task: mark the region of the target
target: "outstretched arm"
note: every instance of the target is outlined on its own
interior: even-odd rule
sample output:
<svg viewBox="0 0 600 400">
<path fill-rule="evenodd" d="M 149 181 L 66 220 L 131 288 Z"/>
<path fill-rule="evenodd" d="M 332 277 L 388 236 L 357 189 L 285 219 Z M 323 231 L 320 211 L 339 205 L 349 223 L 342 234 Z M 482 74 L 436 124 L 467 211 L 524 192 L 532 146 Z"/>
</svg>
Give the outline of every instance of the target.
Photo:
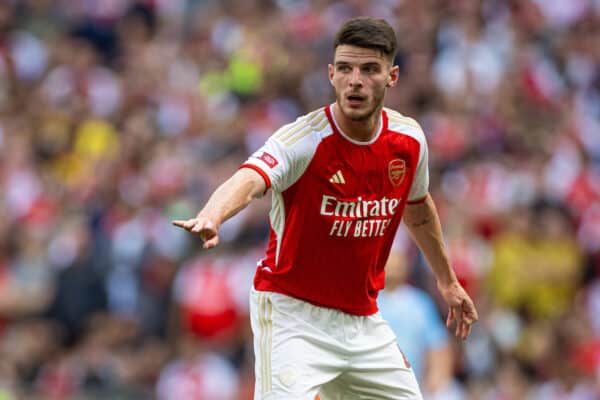
<svg viewBox="0 0 600 400">
<path fill-rule="evenodd" d="M 404 213 L 404 222 L 415 242 L 425 256 L 435 275 L 438 288 L 449 307 L 449 311 L 446 325 L 449 327 L 456 322 L 455 335 L 464 340 L 470 335 L 471 324 L 478 320 L 478 315 L 473 303 L 458 281 L 454 272 L 451 268 L 443 239 L 440 221 L 432 198 L 428 194 L 423 202 L 406 206 Z"/>
<path fill-rule="evenodd" d="M 244 208 L 255 198 L 262 196 L 266 188 L 266 183 L 259 173 L 249 168 L 241 168 L 230 178 L 215 190 L 202 210 L 198 213 L 196 217 L 186 220 L 176 220 L 172 221 L 173 225 L 183 228 L 192 233 L 199 235 L 204 242 L 203 247 L 206 249 L 214 247 L 219 243 L 218 230 L 221 224 L 236 214 Z"/>
</svg>

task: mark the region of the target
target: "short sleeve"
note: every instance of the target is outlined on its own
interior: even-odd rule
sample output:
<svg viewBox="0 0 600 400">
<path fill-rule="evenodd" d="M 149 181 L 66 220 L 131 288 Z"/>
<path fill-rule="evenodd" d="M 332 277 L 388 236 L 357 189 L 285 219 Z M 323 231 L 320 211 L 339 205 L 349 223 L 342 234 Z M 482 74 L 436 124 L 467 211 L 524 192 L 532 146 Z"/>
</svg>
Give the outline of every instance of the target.
<svg viewBox="0 0 600 400">
<path fill-rule="evenodd" d="M 267 189 L 271 188 L 278 192 L 283 192 L 301 177 L 313 156 L 319 140 L 314 133 L 311 125 L 306 121 L 306 117 L 301 117 L 293 123 L 283 126 L 270 137 L 264 145 L 251 155 L 240 167 L 254 169 L 262 176 L 265 181 Z"/>
<path fill-rule="evenodd" d="M 419 158 L 415 175 L 408 199 L 408 202 L 418 202 L 424 199 L 428 192 L 429 188 L 429 179 L 428 156 L 428 149 L 426 140 L 424 135 L 421 130 L 421 136 L 419 142 L 420 145 Z"/>
<path fill-rule="evenodd" d="M 415 174 L 409 194 L 408 199 L 408 203 L 417 203 L 425 199 L 429 189 L 428 151 L 425 135 L 419 123 L 412 118 L 406 117 L 396 111 L 386 108 L 385 110 L 388 117 L 391 130 L 412 137 L 419 145 L 419 154 Z"/>
</svg>

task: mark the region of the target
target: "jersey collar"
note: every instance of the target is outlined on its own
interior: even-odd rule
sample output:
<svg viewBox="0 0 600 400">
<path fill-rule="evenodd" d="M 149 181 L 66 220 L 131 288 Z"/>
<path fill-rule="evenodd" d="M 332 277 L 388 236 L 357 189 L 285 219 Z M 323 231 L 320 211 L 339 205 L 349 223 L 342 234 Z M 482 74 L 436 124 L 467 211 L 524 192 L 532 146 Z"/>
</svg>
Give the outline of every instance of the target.
<svg viewBox="0 0 600 400">
<path fill-rule="evenodd" d="M 375 142 L 379 137 L 384 130 L 387 129 L 387 119 L 384 111 L 382 110 L 379 121 L 379 129 L 376 135 L 370 140 L 366 142 L 353 139 L 344 132 L 343 131 L 336 121 L 333 109 L 336 103 L 333 103 L 325 108 L 326 114 L 334 131 L 338 133 L 345 139 L 354 144 L 359 145 L 369 145 Z"/>
</svg>

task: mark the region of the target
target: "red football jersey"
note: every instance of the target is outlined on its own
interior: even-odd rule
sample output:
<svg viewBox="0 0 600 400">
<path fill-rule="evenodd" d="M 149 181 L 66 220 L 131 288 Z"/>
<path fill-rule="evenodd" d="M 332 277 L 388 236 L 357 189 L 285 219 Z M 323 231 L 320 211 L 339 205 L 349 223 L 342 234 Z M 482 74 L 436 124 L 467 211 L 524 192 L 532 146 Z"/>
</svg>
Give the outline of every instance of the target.
<svg viewBox="0 0 600 400">
<path fill-rule="evenodd" d="M 427 144 L 419 124 L 395 111 L 386 108 L 382 110 L 379 133 L 369 142 L 354 141 L 340 129 L 333 114 L 333 104 L 298 118 L 295 122 L 282 127 L 241 166 L 254 169 L 263 176 L 268 188 L 272 188 L 272 206 L 270 214 L 271 233 L 265 258 L 259 263 L 254 282 L 255 289 L 281 293 L 321 306 L 337 309 L 355 315 L 368 315 L 377 312 L 376 297 L 384 283 L 384 267 L 406 203 L 422 201 L 428 192 Z"/>
</svg>

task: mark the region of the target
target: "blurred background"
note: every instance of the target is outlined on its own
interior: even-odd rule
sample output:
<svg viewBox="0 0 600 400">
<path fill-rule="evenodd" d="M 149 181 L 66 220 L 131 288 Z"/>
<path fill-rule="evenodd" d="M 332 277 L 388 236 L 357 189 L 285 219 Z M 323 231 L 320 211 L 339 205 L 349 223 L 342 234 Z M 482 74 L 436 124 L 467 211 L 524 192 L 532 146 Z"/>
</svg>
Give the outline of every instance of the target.
<svg viewBox="0 0 600 400">
<path fill-rule="evenodd" d="M 388 94 L 387 105 L 417 119 L 424 126 L 430 149 L 431 190 L 439 209 L 454 268 L 479 308 L 480 319 L 469 340 L 461 344 L 445 334 L 449 370 L 427 389 L 428 398 L 502 400 L 600 399 L 600 53 L 600 0 L 385 0 L 381 1 L 277 0 L 1 0 L 0 5 L 0 399 L 160 399 L 243 400 L 252 398 L 253 361 L 247 299 L 256 263 L 266 246 L 269 198 L 258 201 L 222 227 L 222 246 L 202 253 L 197 239 L 170 225 L 170 219 L 193 217 L 218 185 L 279 126 L 334 100 L 325 69 L 332 58 L 332 37 L 342 21 L 357 14 L 384 17 L 396 30 L 400 46 L 396 62 L 401 66 L 400 84 Z M 405 281 L 431 299 L 435 319 L 441 321 L 446 311 L 427 267 L 403 232 L 399 233 L 393 257 L 407 268 Z"/>
</svg>

